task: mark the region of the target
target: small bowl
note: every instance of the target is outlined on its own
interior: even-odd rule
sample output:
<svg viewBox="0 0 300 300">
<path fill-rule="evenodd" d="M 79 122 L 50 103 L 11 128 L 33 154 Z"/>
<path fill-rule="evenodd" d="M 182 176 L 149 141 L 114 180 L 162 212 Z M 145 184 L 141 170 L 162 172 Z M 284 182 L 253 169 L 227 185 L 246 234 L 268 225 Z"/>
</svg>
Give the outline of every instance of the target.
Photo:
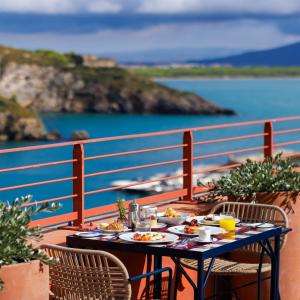
<svg viewBox="0 0 300 300">
<path fill-rule="evenodd" d="M 165 223 L 169 225 L 179 225 L 185 222 L 186 218 L 189 217 L 189 214 L 185 213 L 177 213 L 181 216 L 179 217 L 167 217 L 163 214 L 165 213 L 158 213 L 157 216 L 159 221 Z"/>
</svg>

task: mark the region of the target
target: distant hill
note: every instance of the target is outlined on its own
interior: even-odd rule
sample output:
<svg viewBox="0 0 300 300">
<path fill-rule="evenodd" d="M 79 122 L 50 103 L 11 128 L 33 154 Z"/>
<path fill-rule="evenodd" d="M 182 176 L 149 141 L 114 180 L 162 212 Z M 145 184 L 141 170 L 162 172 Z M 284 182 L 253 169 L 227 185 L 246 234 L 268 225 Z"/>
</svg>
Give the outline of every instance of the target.
<svg viewBox="0 0 300 300">
<path fill-rule="evenodd" d="M 196 60 L 189 61 L 189 63 L 210 64 L 227 64 L 235 66 L 271 66 L 281 66 L 285 67 L 300 66 L 300 42 L 293 44 L 268 50 L 247 52 L 242 54 L 225 57 L 215 58 L 214 59 Z"/>
</svg>

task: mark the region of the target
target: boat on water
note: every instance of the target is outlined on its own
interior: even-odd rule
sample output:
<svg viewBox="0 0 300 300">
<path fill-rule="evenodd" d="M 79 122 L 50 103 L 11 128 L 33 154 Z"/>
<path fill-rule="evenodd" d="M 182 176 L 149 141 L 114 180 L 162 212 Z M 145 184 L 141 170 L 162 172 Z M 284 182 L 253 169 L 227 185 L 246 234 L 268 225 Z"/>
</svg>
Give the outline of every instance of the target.
<svg viewBox="0 0 300 300">
<path fill-rule="evenodd" d="M 165 178 L 177 176 L 182 174 L 182 168 L 178 168 L 175 172 L 169 173 L 158 173 L 148 178 L 143 178 L 128 180 L 124 179 L 112 181 L 110 186 L 117 187 L 121 187 L 121 190 L 128 192 L 135 192 L 148 194 L 152 194 L 172 191 L 181 188 L 183 181 L 182 177 L 176 178 L 177 177 L 164 180 L 152 182 L 152 180 L 159 178 Z M 199 181 L 203 184 L 206 184 L 213 181 L 213 180 L 217 180 L 228 171 L 224 170 L 225 171 L 211 172 L 207 173 L 205 172 L 198 174 L 193 175 L 193 185 L 195 186 Z M 195 166 L 194 168 L 195 172 L 203 171 L 216 166 L 214 165 L 202 165 L 200 166 Z M 146 182 L 142 184 L 138 184 L 143 181 Z"/>
</svg>

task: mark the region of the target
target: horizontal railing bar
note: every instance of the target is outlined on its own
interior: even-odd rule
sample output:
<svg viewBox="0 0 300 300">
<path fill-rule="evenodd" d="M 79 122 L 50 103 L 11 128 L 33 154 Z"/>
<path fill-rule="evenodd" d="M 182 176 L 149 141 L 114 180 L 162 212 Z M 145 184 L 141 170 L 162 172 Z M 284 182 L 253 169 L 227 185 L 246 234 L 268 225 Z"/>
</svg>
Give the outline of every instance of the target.
<svg viewBox="0 0 300 300">
<path fill-rule="evenodd" d="M 155 195 L 145 197 L 136 199 L 140 205 L 143 205 L 161 201 L 166 200 L 178 198 L 187 195 L 187 190 L 185 189 L 180 189 L 182 190 L 177 190 L 169 192 L 162 193 Z M 88 217 L 103 214 L 112 212 L 117 211 L 116 209 L 116 205 L 114 204 L 103 205 L 105 206 L 96 207 L 85 210 L 85 216 Z M 129 200 L 125 202 L 128 204 L 132 202 L 132 200 Z"/>
<path fill-rule="evenodd" d="M 0 173 L 15 171 L 25 170 L 30 169 L 43 167 L 50 166 L 59 165 L 63 164 L 72 163 L 78 161 L 75 159 L 69 159 L 71 160 L 66 160 L 53 162 L 43 163 L 30 165 L 15 167 L 3 169 L 0 169 Z"/>
<path fill-rule="evenodd" d="M 76 212 L 72 212 L 64 214 L 63 214 L 51 217 L 34 220 L 30 222 L 30 227 L 34 227 L 38 226 L 43 227 L 61 223 L 67 223 L 67 222 L 76 220 L 78 216 L 78 213 Z"/>
<path fill-rule="evenodd" d="M 282 134 L 291 133 L 299 132 L 300 130 L 300 128 L 293 128 L 295 129 L 291 129 L 283 130 L 273 131 L 273 134 L 276 135 Z"/>
<path fill-rule="evenodd" d="M 120 186 L 107 188 L 101 189 L 85 192 L 85 195 L 89 195 L 98 193 L 103 192 L 105 192 L 113 190 L 117 190 L 131 187 L 141 185 L 148 183 L 156 182 L 161 181 L 169 180 L 170 179 L 174 179 L 182 177 L 187 176 L 187 174 L 179 174 L 181 175 L 168 176 L 166 177 L 156 178 L 149 180 L 138 182 Z"/>
<path fill-rule="evenodd" d="M 83 177 L 87 178 L 97 176 L 110 174 L 122 172 L 127 171 L 129 171 L 141 169 L 152 167 L 154 167 L 179 163 L 186 161 L 188 159 L 177 159 L 179 160 L 175 160 L 169 161 L 156 163 L 148 164 L 137 166 L 129 167 L 118 169 L 111 170 L 107 171 L 98 172 L 87 174 Z"/>
<path fill-rule="evenodd" d="M 300 157 L 300 152 L 297 153 L 289 154 L 282 155 L 284 156 L 281 157 L 286 158 L 291 158 L 295 157 L 297 157 L 295 158 Z"/>
<path fill-rule="evenodd" d="M 72 194 L 74 195 L 69 195 L 65 196 L 57 197 L 44 200 L 41 200 L 28 203 L 22 205 L 19 207 L 26 207 L 36 205 L 38 205 L 51 202 L 66 200 L 72 198 L 76 197 L 78 195 L 76 194 Z"/>
<path fill-rule="evenodd" d="M 17 148 L 12 148 L 4 149 L 0 150 L 0 154 L 17 152 L 24 151 L 29 151 L 36 150 L 53 148 L 58 147 L 72 146 L 78 144 L 87 144 L 99 142 L 104 142 L 121 140 L 128 139 L 149 137 L 160 136 L 172 134 L 182 133 L 186 131 L 199 131 L 208 130 L 229 128 L 241 126 L 254 125 L 264 124 L 266 122 L 282 122 L 300 120 L 300 116 L 295 117 L 281 118 L 275 119 L 263 120 L 233 123 L 218 125 L 212 125 L 208 126 L 196 127 L 181 129 L 165 131 L 158 132 L 154 132 L 142 134 L 137 134 L 118 136 L 102 138 L 97 138 L 78 141 L 63 142 L 59 143 L 42 145 L 21 147 Z"/>
<path fill-rule="evenodd" d="M 0 188 L 0 191 L 6 191 L 11 190 L 18 189 L 35 186 L 46 184 L 56 183 L 61 182 L 73 180 L 78 178 L 76 176 L 74 177 L 70 177 L 57 179 L 44 181 L 37 182 L 26 184 L 19 185 L 13 186 L 4 187 Z"/>
<path fill-rule="evenodd" d="M 208 185 L 206 186 L 199 186 L 193 187 L 193 192 L 195 197 L 196 197 L 198 196 L 194 194 L 198 194 L 206 192 L 211 191 L 213 187 Z"/>
<path fill-rule="evenodd" d="M 119 156 L 135 154 L 151 152 L 157 151 L 174 149 L 178 148 L 182 148 L 187 146 L 187 144 L 178 144 L 180 145 L 175 145 L 163 147 L 152 148 L 136 150 L 124 152 L 115 153 L 99 155 L 87 157 L 85 157 L 86 162 L 87 161 L 95 159 L 99 159 L 112 157 Z"/>
<path fill-rule="evenodd" d="M 279 147 L 288 145 L 299 144 L 300 142 L 300 140 L 295 140 L 297 141 L 291 141 L 285 142 L 274 144 L 272 145 L 275 147 Z"/>
<path fill-rule="evenodd" d="M 241 149 L 235 150 L 224 152 L 217 153 L 205 155 L 199 156 L 194 157 L 194 160 L 197 160 L 202 159 L 215 157 L 227 155 L 238 153 L 248 152 L 251 151 L 255 151 L 263 149 L 268 148 L 268 146 L 258 146 L 260 147 L 256 147 Z"/>
<path fill-rule="evenodd" d="M 227 169 L 233 168 L 241 166 L 241 164 L 237 163 L 238 164 L 234 164 L 222 166 L 214 167 L 203 170 L 193 172 L 193 174 L 198 174 L 211 172 L 216 171 Z"/>
<path fill-rule="evenodd" d="M 192 144 L 194 145 L 201 145 L 215 143 L 225 142 L 237 140 L 253 138 L 260 137 L 268 135 L 268 133 L 260 133 L 258 134 L 253 134 L 241 136 L 233 137 L 218 139 L 202 141 L 196 142 Z"/>
</svg>

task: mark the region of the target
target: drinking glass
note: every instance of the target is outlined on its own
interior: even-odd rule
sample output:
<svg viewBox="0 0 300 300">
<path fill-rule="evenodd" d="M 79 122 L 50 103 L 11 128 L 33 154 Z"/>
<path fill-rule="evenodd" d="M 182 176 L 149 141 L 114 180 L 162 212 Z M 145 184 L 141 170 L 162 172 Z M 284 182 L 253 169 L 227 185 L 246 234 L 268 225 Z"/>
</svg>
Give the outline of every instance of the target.
<svg viewBox="0 0 300 300">
<path fill-rule="evenodd" d="M 234 231 L 236 227 L 235 213 L 227 213 L 225 214 L 220 214 L 220 219 L 219 221 L 220 227 L 227 231 Z"/>
<path fill-rule="evenodd" d="M 141 220 L 137 221 L 135 225 L 135 229 L 136 231 L 145 232 L 150 232 L 151 230 L 151 224 L 150 219 L 146 219 L 148 220 Z"/>
<path fill-rule="evenodd" d="M 145 221 L 149 221 L 150 222 L 152 227 L 155 227 L 157 224 L 157 207 L 146 206 L 142 206 L 140 212 L 140 219 Z"/>
</svg>

